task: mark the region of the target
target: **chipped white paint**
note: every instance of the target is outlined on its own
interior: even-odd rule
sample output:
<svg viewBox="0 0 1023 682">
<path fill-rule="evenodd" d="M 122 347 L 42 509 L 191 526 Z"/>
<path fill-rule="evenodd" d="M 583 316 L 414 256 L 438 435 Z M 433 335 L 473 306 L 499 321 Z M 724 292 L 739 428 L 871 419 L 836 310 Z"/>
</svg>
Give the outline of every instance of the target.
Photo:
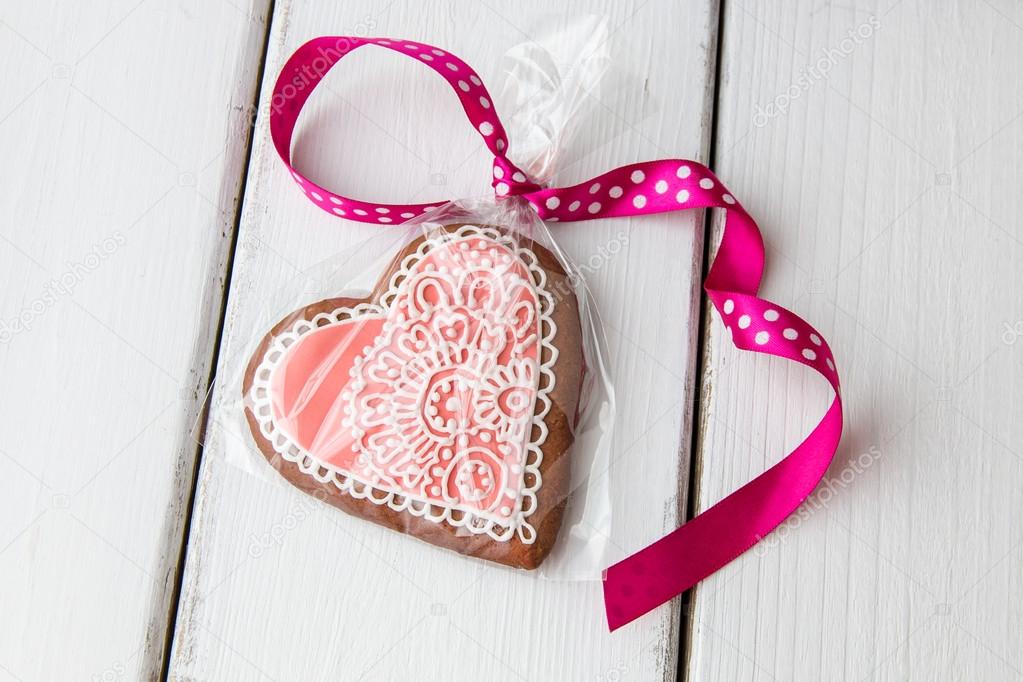
<svg viewBox="0 0 1023 682">
<path fill-rule="evenodd" d="M 0 19 L 0 147 L 5 158 L 0 203 L 0 515 L 0 681 L 158 679 L 163 661 L 185 515 L 197 449 L 194 431 L 207 382 L 222 301 L 228 247 L 246 153 L 247 115 L 255 93 L 268 2 L 136 2 L 98 3 L 3 3 Z"/>
<path fill-rule="evenodd" d="M 831 340 L 843 379 L 848 430 L 825 487 L 811 498 L 811 512 L 697 588 L 689 668 L 691 680 L 1004 680 L 1023 678 L 1021 561 L 1023 557 L 1023 428 L 1018 415 L 1023 392 L 1023 235 L 1020 231 L 1023 130 L 1023 90 L 1015 66 L 1023 62 L 1023 7 L 1009 2 L 744 2 L 725 3 L 716 170 L 760 221 L 770 251 L 764 295 L 803 314 Z M 704 508 L 773 463 L 801 439 L 824 412 L 828 389 L 802 368 L 729 349 L 716 321 L 711 325 L 702 401 L 699 503 Z"/>
<path fill-rule="evenodd" d="M 849 429 L 826 488 L 812 498 L 812 511 L 697 589 L 684 667 L 692 680 L 1020 679 L 1020 652 L 1023 473 L 1018 406 L 1023 394 L 1020 203 L 1023 91 L 1012 67 L 1023 60 L 1023 11 L 1009 2 L 966 2 L 947 9 L 919 0 L 895 0 L 857 9 L 854 3 L 733 1 L 726 3 L 715 169 L 762 224 L 770 254 L 765 294 L 804 315 L 830 337 L 845 381 Z M 160 673 L 196 444 L 193 439 L 213 347 L 263 40 L 266 3 L 130 1 L 93 6 L 5 6 L 0 15 L 0 55 L 10 67 L 0 77 L 0 144 L 10 160 L 0 187 L 0 479 L 0 581 L 0 680 L 152 679 Z M 666 607 L 611 636 L 605 632 L 598 583 L 556 583 L 449 555 L 324 508 L 282 484 L 226 461 L 234 447 L 214 428 L 202 469 L 170 672 L 172 680 L 291 679 L 462 679 L 669 680 L 675 677 L 680 625 L 677 607 Z M 508 11 L 494 3 L 277 1 L 262 97 L 285 56 L 309 36 L 346 32 L 401 35 L 449 46 L 482 71 L 507 119 L 499 87 L 503 52 L 585 13 L 608 15 L 617 68 L 576 126 L 556 181 L 570 184 L 622 163 L 664 156 L 706 156 L 717 11 L 714 2 L 569 2 L 553 14 L 538 0 Z M 558 241 L 575 260 L 586 260 L 625 230 L 629 247 L 594 271 L 590 280 L 608 330 L 620 412 L 611 482 L 615 512 L 611 536 L 619 557 L 675 527 L 686 487 L 697 285 L 703 245 L 692 216 L 554 226 Z M 472 196 L 486 192 L 489 160 L 443 84 L 416 64 L 365 49 L 331 75 L 301 125 L 297 163 L 315 179 L 367 198 Z M 827 390 L 799 368 L 731 350 L 710 321 L 699 430 L 699 506 L 706 507 L 777 460 L 821 416 Z M 253 151 L 221 361 L 244 354 L 249 336 L 289 305 L 279 296 L 302 270 L 381 232 L 326 216 L 306 203 L 280 168 L 261 118 Z"/>
</svg>

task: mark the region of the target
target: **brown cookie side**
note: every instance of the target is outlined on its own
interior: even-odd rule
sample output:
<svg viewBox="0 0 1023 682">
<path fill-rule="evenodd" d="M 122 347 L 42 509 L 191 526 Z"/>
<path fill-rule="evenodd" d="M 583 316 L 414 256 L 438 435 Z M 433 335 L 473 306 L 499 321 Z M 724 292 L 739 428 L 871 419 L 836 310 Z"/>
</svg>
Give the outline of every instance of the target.
<svg viewBox="0 0 1023 682">
<path fill-rule="evenodd" d="M 542 484 L 537 493 L 537 509 L 528 519 L 537 531 L 533 544 L 522 543 L 517 534 L 505 541 L 497 541 L 484 534 L 476 534 L 444 522 L 435 522 L 343 493 L 331 482 L 322 482 L 300 470 L 298 464 L 283 459 L 263 436 L 255 415 L 246 407 L 246 418 L 257 446 L 269 463 L 292 485 L 348 513 L 460 553 L 507 565 L 529 569 L 538 567 L 555 545 L 570 488 L 571 470 L 569 455 L 583 371 L 581 333 L 578 305 L 570 279 L 554 255 L 539 244 L 519 239 L 519 247 L 532 249 L 547 276 L 546 290 L 556 299 L 552 317 L 557 329 L 553 342 L 559 355 L 553 367 L 557 380 L 549 395 L 551 408 L 544 420 L 549 434 L 541 447 L 542 459 L 539 468 Z M 262 340 L 248 363 L 243 382 L 243 395 L 249 395 L 257 369 L 275 338 L 301 319 L 311 320 L 318 314 L 367 302 L 378 302 L 406 256 L 414 252 L 427 237 L 425 235 L 413 241 L 400 252 L 381 276 L 377 287 L 368 299 L 332 298 L 312 304 L 294 312 L 278 322 Z M 461 225 L 445 226 L 448 231 L 457 230 Z M 527 474 L 527 485 L 533 483 L 531 474 Z"/>
</svg>

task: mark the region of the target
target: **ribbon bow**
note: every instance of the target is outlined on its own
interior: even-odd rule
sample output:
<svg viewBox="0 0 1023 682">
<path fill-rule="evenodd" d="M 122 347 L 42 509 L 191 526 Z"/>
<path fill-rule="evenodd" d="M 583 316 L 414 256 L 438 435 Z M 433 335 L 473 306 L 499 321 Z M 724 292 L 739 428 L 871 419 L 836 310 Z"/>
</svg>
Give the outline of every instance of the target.
<svg viewBox="0 0 1023 682">
<path fill-rule="evenodd" d="M 727 211 L 722 242 L 703 286 L 737 348 L 783 357 L 813 368 L 831 384 L 836 396 L 822 419 L 801 444 L 774 466 L 676 530 L 605 570 L 603 587 L 608 624 L 613 631 L 680 594 L 745 552 L 793 513 L 821 480 L 837 449 L 843 425 L 839 380 L 830 347 L 814 328 L 796 314 L 756 295 L 764 268 L 764 247 L 757 224 L 711 171 L 698 162 L 674 158 L 622 166 L 572 187 L 541 188 L 507 158 L 509 141 L 481 79 L 465 62 L 448 52 L 423 43 L 385 38 L 319 37 L 304 44 L 287 60 L 275 85 L 271 101 L 270 130 L 276 149 L 301 189 L 322 210 L 352 220 L 385 225 L 404 221 L 445 203 L 403 204 L 368 203 L 336 194 L 303 177 L 291 164 L 291 142 L 298 115 L 318 82 L 339 59 L 363 45 L 376 45 L 419 60 L 442 76 L 456 93 L 468 118 L 494 156 L 492 184 L 498 196 L 520 196 L 530 203 L 542 220 L 573 221 L 718 207 Z"/>
</svg>

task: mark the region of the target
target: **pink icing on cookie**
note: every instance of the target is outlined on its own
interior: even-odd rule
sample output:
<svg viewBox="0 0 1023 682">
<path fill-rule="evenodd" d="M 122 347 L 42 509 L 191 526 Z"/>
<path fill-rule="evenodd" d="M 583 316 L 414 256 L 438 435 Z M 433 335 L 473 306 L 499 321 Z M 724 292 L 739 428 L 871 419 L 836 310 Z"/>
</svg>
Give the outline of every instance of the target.
<svg viewBox="0 0 1023 682">
<path fill-rule="evenodd" d="M 542 336 L 554 330 L 543 328 L 538 271 L 523 261 L 521 250 L 479 232 L 433 242 L 426 252 L 410 258 L 379 305 L 364 306 L 318 328 L 304 321 L 296 325 L 297 338 L 274 358 L 268 381 L 271 419 L 276 430 L 318 464 L 377 490 L 443 509 L 462 511 L 505 528 L 514 528 L 523 517 L 523 490 L 536 490 L 539 480 L 527 487 L 525 476 L 536 409 L 540 381 Z"/>
</svg>

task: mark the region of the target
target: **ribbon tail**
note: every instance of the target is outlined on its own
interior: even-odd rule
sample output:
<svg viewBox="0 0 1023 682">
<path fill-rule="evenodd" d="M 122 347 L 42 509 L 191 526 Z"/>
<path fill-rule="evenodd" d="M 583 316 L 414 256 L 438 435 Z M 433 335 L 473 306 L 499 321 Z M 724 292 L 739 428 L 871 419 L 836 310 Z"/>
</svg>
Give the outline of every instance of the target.
<svg viewBox="0 0 1023 682">
<path fill-rule="evenodd" d="M 791 454 L 759 477 L 722 500 L 673 532 L 626 559 L 605 569 L 604 598 L 609 629 L 613 631 L 629 623 L 692 587 L 748 550 L 787 518 L 811 493 L 823 475 L 838 444 L 842 421 L 841 402 L 836 398 L 823 420 Z"/>
<path fill-rule="evenodd" d="M 665 159 L 624 166 L 572 187 L 542 189 L 525 195 L 543 219 L 578 220 L 651 214 L 703 208 L 721 208 L 727 210 L 722 240 L 705 282 L 705 290 L 737 348 L 783 357 L 815 369 L 835 389 L 835 399 L 821 421 L 797 448 L 769 470 L 662 539 L 604 570 L 605 607 L 610 630 L 615 630 L 685 591 L 733 560 L 769 534 L 802 504 L 824 475 L 837 448 L 843 426 L 838 374 L 830 348 L 816 330 L 794 313 L 757 296 L 765 260 L 763 238 L 755 222 L 710 170 L 695 161 Z"/>
</svg>

